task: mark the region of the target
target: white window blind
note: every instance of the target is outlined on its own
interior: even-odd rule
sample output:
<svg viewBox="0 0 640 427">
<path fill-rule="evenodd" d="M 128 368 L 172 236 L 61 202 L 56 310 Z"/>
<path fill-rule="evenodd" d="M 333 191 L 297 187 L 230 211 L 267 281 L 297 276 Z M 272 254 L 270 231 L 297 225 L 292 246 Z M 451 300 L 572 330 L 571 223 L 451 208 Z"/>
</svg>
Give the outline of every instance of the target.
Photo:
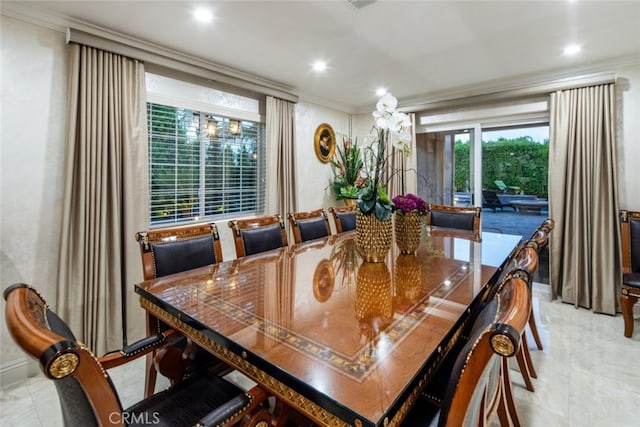
<svg viewBox="0 0 640 427">
<path fill-rule="evenodd" d="M 177 223 L 217 217 L 247 215 L 263 213 L 265 201 L 265 158 L 264 125 L 258 122 L 230 118 L 199 111 L 147 102 L 149 144 L 150 224 Z"/>
</svg>

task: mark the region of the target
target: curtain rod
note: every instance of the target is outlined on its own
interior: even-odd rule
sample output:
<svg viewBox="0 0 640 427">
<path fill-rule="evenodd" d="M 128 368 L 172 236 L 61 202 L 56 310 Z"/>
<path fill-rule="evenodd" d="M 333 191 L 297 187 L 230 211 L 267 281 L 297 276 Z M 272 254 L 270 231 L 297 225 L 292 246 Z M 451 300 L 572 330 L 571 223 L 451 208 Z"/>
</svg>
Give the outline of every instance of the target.
<svg viewBox="0 0 640 427">
<path fill-rule="evenodd" d="M 153 64 L 183 72 L 214 81 L 293 102 L 298 102 L 298 96 L 292 92 L 291 87 L 263 78 L 191 56 L 137 39 L 110 31 L 93 28 L 86 30 L 68 27 L 66 33 L 66 43 L 72 42 L 89 46 L 118 54 Z"/>
</svg>

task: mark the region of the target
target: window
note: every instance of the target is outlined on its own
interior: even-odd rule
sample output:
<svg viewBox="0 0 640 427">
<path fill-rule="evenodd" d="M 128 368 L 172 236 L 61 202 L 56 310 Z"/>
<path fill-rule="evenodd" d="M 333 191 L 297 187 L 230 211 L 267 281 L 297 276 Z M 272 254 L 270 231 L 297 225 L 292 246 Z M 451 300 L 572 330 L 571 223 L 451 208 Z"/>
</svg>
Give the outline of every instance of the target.
<svg viewBox="0 0 640 427">
<path fill-rule="evenodd" d="M 239 120 L 198 111 L 153 103 L 147 103 L 149 146 L 150 208 L 150 224 L 187 222 L 197 219 L 262 213 L 264 209 L 265 156 L 264 125 L 258 122 Z"/>
</svg>

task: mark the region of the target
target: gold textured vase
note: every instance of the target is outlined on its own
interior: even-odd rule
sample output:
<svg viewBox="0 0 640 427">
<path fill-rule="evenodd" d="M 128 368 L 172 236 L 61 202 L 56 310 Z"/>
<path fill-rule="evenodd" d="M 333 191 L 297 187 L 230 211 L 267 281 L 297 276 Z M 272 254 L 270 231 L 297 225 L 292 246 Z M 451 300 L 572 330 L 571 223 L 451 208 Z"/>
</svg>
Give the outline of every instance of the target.
<svg viewBox="0 0 640 427">
<path fill-rule="evenodd" d="M 391 247 L 393 232 L 393 222 L 391 217 L 384 221 L 380 221 L 375 214 L 366 215 L 357 209 L 356 218 L 356 242 L 357 248 L 364 261 L 377 263 L 383 262 Z"/>
<path fill-rule="evenodd" d="M 420 244 L 422 216 L 420 213 L 416 212 L 400 213 L 396 212 L 395 217 L 395 241 L 402 254 L 414 254 Z"/>
</svg>

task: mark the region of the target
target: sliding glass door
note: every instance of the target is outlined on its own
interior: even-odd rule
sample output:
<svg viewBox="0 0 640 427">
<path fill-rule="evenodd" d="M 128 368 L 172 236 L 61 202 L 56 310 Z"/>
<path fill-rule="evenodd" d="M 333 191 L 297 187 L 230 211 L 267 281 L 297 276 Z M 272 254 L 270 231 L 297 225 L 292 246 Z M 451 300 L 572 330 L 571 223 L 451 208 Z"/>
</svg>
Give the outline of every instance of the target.
<svg viewBox="0 0 640 427">
<path fill-rule="evenodd" d="M 474 199 L 473 178 L 474 164 L 473 160 L 474 128 L 461 128 L 423 133 L 416 136 L 416 151 L 418 175 L 418 195 L 430 203 L 465 206 L 472 205 Z"/>
</svg>

